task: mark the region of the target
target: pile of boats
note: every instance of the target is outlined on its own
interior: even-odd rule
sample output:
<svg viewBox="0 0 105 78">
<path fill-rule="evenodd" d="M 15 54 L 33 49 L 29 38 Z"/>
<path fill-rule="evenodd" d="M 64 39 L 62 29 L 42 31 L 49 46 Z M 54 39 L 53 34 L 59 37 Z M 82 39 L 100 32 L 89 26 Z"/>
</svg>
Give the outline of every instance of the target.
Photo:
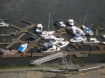
<svg viewBox="0 0 105 78">
<path fill-rule="evenodd" d="M 85 43 L 100 43 L 100 41 L 95 38 L 90 38 L 90 40 L 86 40 L 88 39 L 85 37 L 86 34 L 91 36 L 94 35 L 93 31 L 91 30 L 89 26 L 82 25 L 82 28 L 80 28 L 76 26 L 75 25 L 74 20 L 72 19 L 71 19 L 67 20 L 67 22 L 68 26 L 65 25 L 63 21 L 55 21 L 53 24 L 54 26 L 61 27 L 65 28 L 66 27 L 67 32 L 73 34 L 74 36 L 75 37 L 69 40 L 71 41 L 65 41 L 64 38 L 59 38 L 54 35 L 54 32 L 56 31 L 43 31 L 43 25 L 41 23 L 37 25 L 36 32 L 37 34 L 38 32 L 39 36 L 46 40 L 50 40 L 48 41 L 50 42 L 42 44 L 42 48 L 40 48 L 41 50 L 41 52 L 55 52 L 60 51 L 61 48 L 65 47 L 70 43 L 68 42 L 76 43 L 80 42 Z M 24 48 L 23 50 L 19 50 L 23 48 L 18 49 L 18 51 L 24 52 L 25 49 L 26 49 L 27 45 L 25 44 L 23 45 L 22 43 L 21 47 L 25 47 Z M 34 38 L 33 40 L 35 40 Z M 103 41 L 102 43 L 104 43 Z"/>
<path fill-rule="evenodd" d="M 49 41 L 48 43 L 45 43 L 42 45 L 41 52 L 55 52 L 60 51 L 61 48 L 66 47 L 69 43 L 70 42 L 75 43 L 79 42 L 86 43 L 101 43 L 95 38 L 90 38 L 90 40 L 86 40 L 88 39 L 85 37 L 86 34 L 91 36 L 94 35 L 93 30 L 92 32 L 91 27 L 83 25 L 82 24 L 81 28 L 76 26 L 75 23 L 76 22 L 72 19 L 70 19 L 66 21 L 68 22 L 64 23 L 63 21 L 55 21 L 53 24 L 54 26 L 66 28 L 67 32 L 75 36 L 71 39 L 69 40 L 71 41 L 65 41 L 64 38 L 59 38 L 54 35 L 55 31 L 48 31 L 50 30 L 46 31 L 43 31 L 43 25 L 40 23 L 37 25 L 36 32 L 38 35 L 35 34 L 31 36 L 31 37 L 27 39 L 27 43 L 23 44 L 20 45 L 17 50 L 20 52 L 24 52 L 27 48 L 28 47 L 28 43 L 32 42 L 38 38 L 39 36 L 46 40 L 50 40 Z M 0 25 L 8 26 L 10 25 L 6 23 L 2 20 L 0 20 Z M 105 35 L 103 35 L 103 38 L 105 38 Z M 105 44 L 105 42 L 101 42 L 102 43 Z"/>
</svg>

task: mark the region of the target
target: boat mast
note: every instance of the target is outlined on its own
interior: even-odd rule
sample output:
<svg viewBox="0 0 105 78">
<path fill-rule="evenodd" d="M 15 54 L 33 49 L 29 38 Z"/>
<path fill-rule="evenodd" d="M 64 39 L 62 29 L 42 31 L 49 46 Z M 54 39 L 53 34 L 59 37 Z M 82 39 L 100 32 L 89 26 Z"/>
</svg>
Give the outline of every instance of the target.
<svg viewBox="0 0 105 78">
<path fill-rule="evenodd" d="M 84 25 L 84 23 L 87 17 L 87 12 L 88 14 L 89 7 L 88 7 L 85 17 L 83 21 L 82 25 Z"/>
<path fill-rule="evenodd" d="M 49 17 L 48 26 L 48 30 L 49 32 L 50 20 L 50 13 L 49 11 Z"/>
</svg>

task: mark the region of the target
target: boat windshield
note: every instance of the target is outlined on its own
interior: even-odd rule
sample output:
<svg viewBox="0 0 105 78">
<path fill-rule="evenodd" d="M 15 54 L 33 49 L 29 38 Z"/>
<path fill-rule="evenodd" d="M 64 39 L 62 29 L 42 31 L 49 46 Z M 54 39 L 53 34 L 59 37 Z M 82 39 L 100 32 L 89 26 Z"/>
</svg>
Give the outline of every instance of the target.
<svg viewBox="0 0 105 78">
<path fill-rule="evenodd" d="M 3 23 L 3 20 L 0 20 L 0 23 Z"/>
<path fill-rule="evenodd" d="M 38 30 L 41 30 L 41 27 L 37 27 Z"/>
<path fill-rule="evenodd" d="M 57 44 L 60 46 L 64 45 L 60 42 L 60 43 Z"/>
</svg>

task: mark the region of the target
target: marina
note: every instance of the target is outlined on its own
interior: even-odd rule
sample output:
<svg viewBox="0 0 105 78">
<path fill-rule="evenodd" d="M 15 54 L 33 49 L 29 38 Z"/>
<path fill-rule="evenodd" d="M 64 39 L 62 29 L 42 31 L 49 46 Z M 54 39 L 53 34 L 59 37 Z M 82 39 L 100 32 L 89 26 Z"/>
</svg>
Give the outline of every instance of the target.
<svg viewBox="0 0 105 78">
<path fill-rule="evenodd" d="M 100 1 L 98 2 L 93 0 L 86 3 L 84 3 L 86 2 L 81 0 L 79 1 L 62 1 L 64 0 L 59 1 L 55 1 L 51 0 L 51 2 L 41 1 L 42 2 L 35 0 L 37 1 L 27 1 L 23 0 L 18 2 L 16 1 L 17 4 L 15 4 L 15 2 L 11 1 L 12 2 L 10 6 L 10 4 L 7 0 L 6 4 L 5 1 L 1 1 L 3 2 L 3 5 L 0 5 L 2 9 L 0 9 L 1 11 L 1 18 L 8 18 L 9 20 L 5 22 L 8 22 L 9 26 L 7 28 L 6 26 L 0 27 L 0 48 L 5 49 L 5 54 L 6 52 L 8 53 L 3 55 L 1 51 L 1 61 L 0 63 L 2 67 L 2 59 L 10 59 L 12 58 L 19 59 L 23 60 L 25 58 L 29 58 L 35 60 L 37 56 L 38 57 L 43 58 L 41 57 L 46 57 L 46 56 L 61 52 L 62 53 L 67 53 L 67 57 L 70 55 L 74 56 L 74 58 L 78 59 L 82 57 L 84 57 L 90 61 L 90 57 L 95 55 L 101 59 L 101 55 L 104 56 L 105 52 L 105 45 L 101 43 L 105 41 L 101 36 L 100 34 L 105 32 L 104 21 L 105 21 L 104 16 L 104 11 L 103 7 L 99 6 L 98 4 L 103 3 Z M 51 49 L 55 49 L 55 52 L 45 52 L 43 53 L 41 49 L 43 44 L 48 43 L 52 40 L 49 39 L 47 40 L 41 37 L 43 31 L 48 31 L 46 30 L 53 31 L 55 32 L 53 34 L 45 34 L 44 36 L 45 38 L 49 38 L 61 39 L 59 38 L 65 39 L 60 42 L 62 43 L 66 41 L 70 43 L 66 46 L 62 48 L 62 44 L 56 45 L 56 46 L 60 48 L 60 51 L 56 52 L 56 49 L 54 48 Z M 71 42 L 70 39 L 74 39 L 75 36 L 70 33 L 67 33 L 67 28 L 70 26 L 74 26 L 79 27 L 75 30 L 81 29 L 80 32 L 81 30 L 87 35 L 84 35 L 88 42 L 88 38 L 95 38 L 100 41 L 99 43 L 86 43 L 82 41 L 78 42 L 77 43 L 77 39 L 75 42 Z M 94 32 L 92 33 L 94 34 L 90 35 L 85 32 L 85 29 L 83 30 L 82 25 L 87 26 Z M 27 44 L 27 46 L 24 51 L 21 52 L 17 51 L 18 49 L 22 44 Z M 49 28 L 47 25 L 49 20 L 48 19 L 48 15 L 49 11 L 51 14 L 51 19 L 50 23 L 53 23 L 53 25 L 49 25 Z M 39 37 L 34 39 L 33 38 L 32 42 L 26 40 L 32 35 L 36 35 Z M 15 51 L 14 54 L 11 54 L 11 51 L 11 47 Z M 95 48 L 94 52 L 92 49 L 94 49 L 91 47 L 95 47 Z M 86 13 L 88 9 L 89 11 L 90 12 Z M 69 25 L 66 24 L 68 21 Z M 44 6 L 47 4 L 49 6 Z M 74 31 L 77 33 L 79 31 Z M 70 50 L 70 49 L 74 49 L 75 50 Z M 90 6 L 90 8 L 88 7 L 86 6 Z M 9 52 L 6 50 L 10 50 Z M 30 62 L 28 59 L 28 63 Z M 60 5 L 59 6 L 59 7 L 56 6 Z M 96 10 L 99 9 L 99 11 Z M 48 46 L 47 50 L 49 48 Z M 5 61 L 4 61 L 5 63 L 7 62 Z M 35 4 L 38 3 L 37 5 Z M 21 22 L 19 21 L 22 20 Z M 20 23 L 23 22 L 25 23 Z M 93 24 L 94 22 L 94 26 Z"/>
</svg>

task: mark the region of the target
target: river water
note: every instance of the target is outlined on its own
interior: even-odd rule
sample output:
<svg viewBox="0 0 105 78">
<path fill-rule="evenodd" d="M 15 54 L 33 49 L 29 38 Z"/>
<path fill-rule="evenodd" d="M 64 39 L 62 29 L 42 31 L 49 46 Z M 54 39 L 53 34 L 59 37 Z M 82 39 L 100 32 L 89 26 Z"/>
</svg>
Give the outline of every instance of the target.
<svg viewBox="0 0 105 78">
<path fill-rule="evenodd" d="M 87 17 L 84 23 L 85 25 L 89 25 L 94 24 L 93 26 L 96 26 L 105 27 L 104 25 L 105 23 L 105 8 L 104 10 L 105 5 L 105 1 L 103 0 L 1 0 L 0 3 L 0 18 L 3 19 L 8 19 L 7 23 L 12 24 L 22 28 L 28 25 L 26 24 L 21 22 L 21 20 L 25 20 L 29 21 L 33 23 L 41 23 L 45 26 L 47 27 L 43 30 L 46 30 L 48 27 L 48 14 L 50 11 L 52 19 L 53 23 L 56 20 L 62 21 L 66 22 L 69 18 L 73 18 L 77 23 L 81 25 L 83 22 L 87 11 Z M 26 57 L 28 58 L 22 57 L 24 58 L 10 58 L 2 59 L 0 63 L 0 66 L 24 65 L 29 65 L 31 59 L 35 59 L 40 57 L 36 57 L 30 58 L 32 57 Z M 81 60 L 85 63 L 98 63 L 105 62 L 105 56 L 104 54 L 102 55 L 91 55 L 87 58 L 77 58 L 75 56 L 72 56 L 72 59 L 76 59 Z M 5 38 L 6 40 L 6 42 L 11 41 L 12 38 L 15 38 L 19 36 L 18 34 L 18 36 L 4 37 L 0 37 L 0 41 L 3 42 Z M 11 32 L 16 31 L 16 29 L 9 27 L 10 28 L 6 28 L 6 33 L 10 33 Z M 100 33 L 98 37 L 95 37 L 98 39 L 104 41 L 104 39 L 102 39 L 100 34 L 105 32 L 105 29 L 104 31 L 100 31 Z M 77 49 L 80 50 L 89 50 L 89 47 L 87 46 L 85 46 L 81 49 Z M 0 28 L 0 33 L 5 33 L 5 28 Z M 26 34 L 22 39 L 23 40 L 27 40 L 25 39 L 29 37 L 29 34 Z M 67 35 L 69 34 L 64 34 L 67 39 L 69 39 L 73 36 Z M 18 44 L 11 46 L 14 48 L 16 48 L 20 45 Z M 66 50 L 69 48 L 73 48 L 69 46 L 65 47 L 67 48 L 63 48 Z M 1 48 L 5 48 L 5 45 L 0 45 Z M 93 47 L 92 50 L 97 50 L 97 48 Z M 51 27 L 50 25 L 49 30 L 52 30 L 52 26 Z M 32 28 L 30 31 L 33 32 Z M 41 41 L 44 42 L 44 41 L 45 40 Z M 33 50 L 36 51 L 36 49 Z M 69 58 L 68 59 L 69 61 Z"/>
</svg>

